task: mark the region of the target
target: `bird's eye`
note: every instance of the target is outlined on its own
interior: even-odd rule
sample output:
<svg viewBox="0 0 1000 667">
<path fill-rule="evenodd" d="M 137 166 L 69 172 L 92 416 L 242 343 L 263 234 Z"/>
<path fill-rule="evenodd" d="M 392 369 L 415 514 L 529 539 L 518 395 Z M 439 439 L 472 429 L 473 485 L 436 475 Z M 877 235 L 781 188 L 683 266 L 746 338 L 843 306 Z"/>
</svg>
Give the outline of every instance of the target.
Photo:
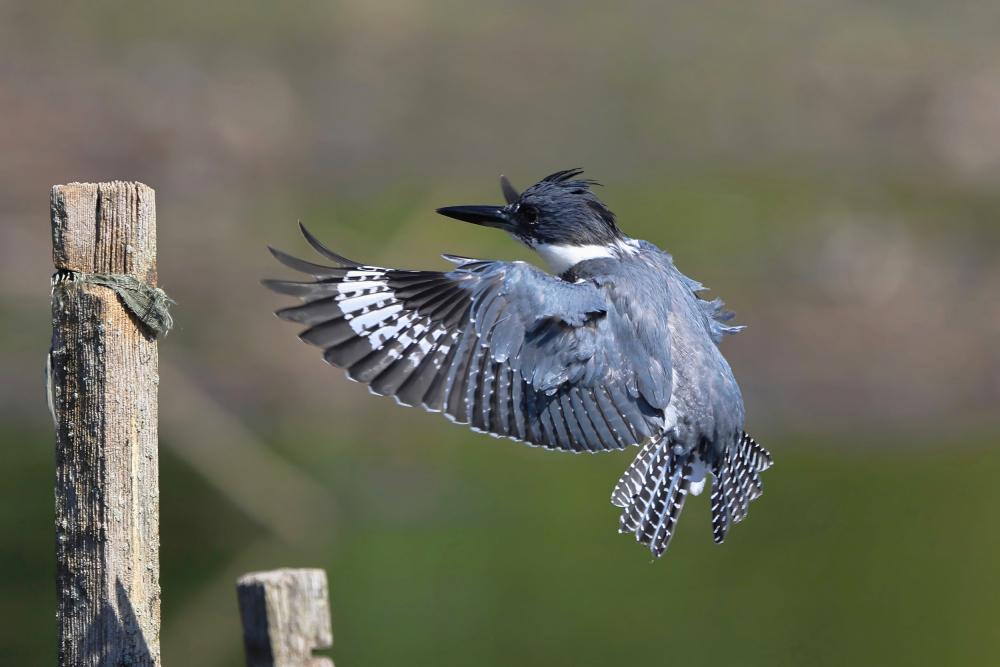
<svg viewBox="0 0 1000 667">
<path fill-rule="evenodd" d="M 519 211 L 524 221 L 528 223 L 536 223 L 539 216 L 539 210 L 534 206 L 521 206 Z"/>
</svg>

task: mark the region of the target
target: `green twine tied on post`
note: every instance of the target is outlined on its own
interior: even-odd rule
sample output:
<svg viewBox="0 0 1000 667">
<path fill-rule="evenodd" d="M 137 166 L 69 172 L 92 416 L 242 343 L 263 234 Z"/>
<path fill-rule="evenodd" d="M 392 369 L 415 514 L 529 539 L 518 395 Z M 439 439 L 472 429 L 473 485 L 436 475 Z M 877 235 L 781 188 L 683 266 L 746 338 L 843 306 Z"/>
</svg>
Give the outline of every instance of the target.
<svg viewBox="0 0 1000 667">
<path fill-rule="evenodd" d="M 169 311 L 169 305 L 176 303 L 161 289 L 152 287 L 134 277 L 120 274 L 91 274 L 79 272 L 72 272 L 72 280 L 107 287 L 115 291 L 129 311 L 136 317 L 154 334 L 154 338 L 164 335 L 173 327 L 173 321 Z"/>
</svg>

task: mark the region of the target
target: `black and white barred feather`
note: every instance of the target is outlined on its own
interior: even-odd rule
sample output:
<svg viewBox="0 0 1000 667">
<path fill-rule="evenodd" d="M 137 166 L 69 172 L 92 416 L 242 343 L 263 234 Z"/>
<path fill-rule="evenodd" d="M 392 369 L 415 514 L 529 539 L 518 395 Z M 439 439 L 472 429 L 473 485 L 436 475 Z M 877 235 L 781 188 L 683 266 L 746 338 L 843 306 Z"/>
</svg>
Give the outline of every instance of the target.
<svg viewBox="0 0 1000 667">
<path fill-rule="evenodd" d="M 618 482 L 612 496 L 612 503 L 623 508 L 619 529 L 619 533 L 635 533 L 638 542 L 648 546 L 656 557 L 661 556 L 669 546 L 679 517 L 692 484 L 704 479 L 704 466 L 695 452 L 679 455 L 673 453 L 670 441 L 665 436 L 652 439 L 646 444 Z"/>
<path fill-rule="evenodd" d="M 771 466 L 772 462 L 770 454 L 747 434 L 743 433 L 736 446 L 727 448 L 722 459 L 711 468 L 713 476 L 712 492 L 710 496 L 713 536 L 717 543 L 723 542 L 731 524 L 742 521 L 747 515 L 748 503 L 762 494 L 762 485 L 759 473 Z"/>
<path fill-rule="evenodd" d="M 649 547 L 654 556 L 660 557 L 669 545 L 688 493 L 698 495 L 703 490 L 707 471 L 713 475 L 711 502 L 713 538 L 718 543 L 723 542 L 731 524 L 742 521 L 747 515 L 748 503 L 761 495 L 760 473 L 772 464 L 769 453 L 744 432 L 739 442 L 725 449 L 719 461 L 707 465 L 699 449 L 682 454 L 675 453 L 670 437 L 653 438 L 646 444 L 618 482 L 612 496 L 612 503 L 622 508 L 619 533 L 635 533 L 638 542 Z"/>
</svg>

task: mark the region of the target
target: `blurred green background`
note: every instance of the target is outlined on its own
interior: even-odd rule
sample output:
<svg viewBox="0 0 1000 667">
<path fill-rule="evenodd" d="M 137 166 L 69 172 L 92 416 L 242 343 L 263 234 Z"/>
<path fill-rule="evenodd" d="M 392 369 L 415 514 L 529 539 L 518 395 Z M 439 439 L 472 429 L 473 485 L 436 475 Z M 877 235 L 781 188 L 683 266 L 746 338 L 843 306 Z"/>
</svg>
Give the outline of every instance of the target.
<svg viewBox="0 0 1000 667">
<path fill-rule="evenodd" d="M 175 300 L 176 328 L 161 344 L 162 653 L 166 665 L 242 665 L 234 580 L 242 572 L 285 566 L 324 567 L 330 578 L 337 665 L 993 665 L 1000 653 L 1000 497 L 1000 132 L 1000 4 L 986 0 L 943 2 L 468 2 L 0 2 L 0 665 L 52 664 L 55 658 L 52 432 L 44 398 L 43 367 L 49 343 L 49 188 L 70 181 L 140 180 L 157 189 L 161 284 Z M 495 440 L 371 395 L 332 369 L 270 313 L 289 302 L 260 288 L 259 278 L 289 275 L 265 253 L 265 242 L 307 256 L 296 219 L 349 258 L 407 268 L 445 268 L 438 252 L 499 259 L 528 258 L 505 236 L 434 216 L 436 206 L 500 202 L 500 173 L 522 188 L 552 171 L 579 166 L 607 186 L 600 191 L 626 232 L 672 251 L 679 268 L 724 298 L 748 330 L 723 344 L 746 396 L 748 431 L 773 452 L 777 464 L 764 475 L 765 494 L 721 547 L 711 541 L 706 497 L 689 502 L 676 540 L 660 562 L 622 535 L 608 495 L 634 452 L 574 457 Z"/>
</svg>

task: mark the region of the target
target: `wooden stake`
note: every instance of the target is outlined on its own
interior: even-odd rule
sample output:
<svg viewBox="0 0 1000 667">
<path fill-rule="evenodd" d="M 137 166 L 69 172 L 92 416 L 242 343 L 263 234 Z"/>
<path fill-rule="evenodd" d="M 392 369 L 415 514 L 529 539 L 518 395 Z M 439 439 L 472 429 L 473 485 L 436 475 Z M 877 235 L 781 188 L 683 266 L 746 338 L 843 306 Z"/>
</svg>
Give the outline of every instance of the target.
<svg viewBox="0 0 1000 667">
<path fill-rule="evenodd" d="M 237 580 L 237 591 L 243 628 L 247 667 L 334 667 L 331 658 L 312 656 L 312 650 L 330 648 L 333 643 L 326 574 L 323 569 L 281 569 L 267 572 L 248 573 Z"/>
<path fill-rule="evenodd" d="M 160 665 L 160 600 L 158 552 L 157 349 L 154 334 L 110 287 L 88 282 L 86 274 L 132 277 L 154 288 L 156 284 L 156 235 L 154 191 L 141 183 L 116 183 L 59 185 L 52 189 L 51 202 L 54 265 L 57 270 L 52 289 L 53 334 L 49 365 L 49 397 L 56 428 L 56 529 L 59 665 Z"/>
</svg>

